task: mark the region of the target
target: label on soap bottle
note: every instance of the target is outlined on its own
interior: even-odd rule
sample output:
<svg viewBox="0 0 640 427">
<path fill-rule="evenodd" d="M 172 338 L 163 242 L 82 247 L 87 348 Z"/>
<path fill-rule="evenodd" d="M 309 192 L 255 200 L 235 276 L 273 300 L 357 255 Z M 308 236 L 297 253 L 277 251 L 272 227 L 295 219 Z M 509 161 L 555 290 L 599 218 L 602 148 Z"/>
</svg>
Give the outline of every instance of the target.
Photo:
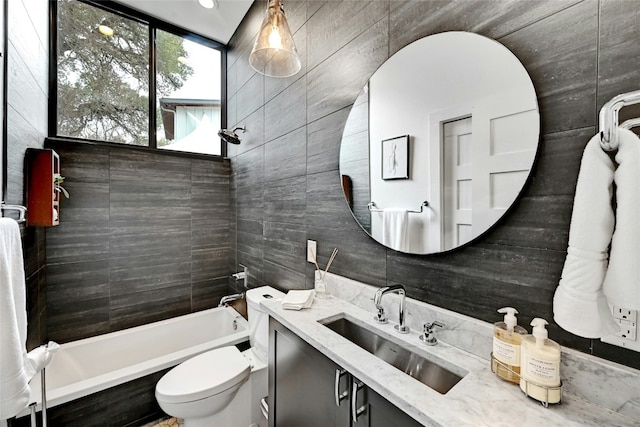
<svg viewBox="0 0 640 427">
<path fill-rule="evenodd" d="M 524 376 L 529 380 L 550 386 L 558 386 L 560 383 L 560 365 L 559 361 L 551 361 L 543 360 L 528 352 L 523 355 L 523 362 Z"/>
<path fill-rule="evenodd" d="M 513 366 L 520 366 L 520 346 L 508 343 L 505 342 L 495 337 L 493 339 L 493 356 L 501 362 Z"/>
</svg>

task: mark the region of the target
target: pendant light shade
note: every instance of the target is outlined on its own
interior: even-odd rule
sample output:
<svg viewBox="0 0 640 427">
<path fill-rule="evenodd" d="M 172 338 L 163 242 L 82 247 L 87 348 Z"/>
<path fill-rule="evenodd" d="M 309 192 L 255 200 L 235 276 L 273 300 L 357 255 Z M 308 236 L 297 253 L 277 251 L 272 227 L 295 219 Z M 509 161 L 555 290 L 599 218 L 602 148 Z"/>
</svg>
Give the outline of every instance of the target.
<svg viewBox="0 0 640 427">
<path fill-rule="evenodd" d="M 266 15 L 255 43 L 249 58 L 250 65 L 259 73 L 272 77 L 288 77 L 296 74 L 301 68 L 301 62 L 296 49 L 284 12 L 282 5 L 280 0 L 269 0 Z"/>
</svg>

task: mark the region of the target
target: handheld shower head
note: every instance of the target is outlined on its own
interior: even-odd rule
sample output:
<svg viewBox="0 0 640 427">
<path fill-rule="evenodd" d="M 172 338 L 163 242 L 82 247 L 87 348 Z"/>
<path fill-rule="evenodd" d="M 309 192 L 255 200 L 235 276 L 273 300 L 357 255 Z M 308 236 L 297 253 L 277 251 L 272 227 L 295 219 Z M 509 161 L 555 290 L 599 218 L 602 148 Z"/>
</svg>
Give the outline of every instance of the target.
<svg viewBox="0 0 640 427">
<path fill-rule="evenodd" d="M 221 129 L 218 131 L 218 135 L 224 142 L 238 145 L 241 141 L 239 137 L 236 133 L 236 131 L 240 131 L 245 132 L 246 128 L 243 126 L 237 126 L 232 129 Z"/>
</svg>

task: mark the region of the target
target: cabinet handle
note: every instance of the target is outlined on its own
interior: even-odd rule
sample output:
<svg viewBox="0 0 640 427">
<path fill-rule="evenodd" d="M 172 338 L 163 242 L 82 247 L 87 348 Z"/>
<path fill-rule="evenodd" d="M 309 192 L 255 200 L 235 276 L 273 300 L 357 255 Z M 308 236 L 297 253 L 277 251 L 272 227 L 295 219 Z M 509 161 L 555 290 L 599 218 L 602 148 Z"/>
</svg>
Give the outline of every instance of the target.
<svg viewBox="0 0 640 427">
<path fill-rule="evenodd" d="M 351 404 L 352 418 L 354 423 L 356 423 L 360 415 L 365 412 L 367 406 L 363 405 L 358 408 L 357 401 L 357 396 L 358 392 L 364 385 L 360 380 L 354 379 L 352 383 L 351 400 Z"/>
<path fill-rule="evenodd" d="M 340 381 L 343 376 L 346 375 L 346 371 L 342 369 L 336 369 L 335 375 L 334 394 L 336 406 L 340 406 L 340 402 L 348 397 L 348 388 L 343 392 L 341 394 L 339 390 L 340 386 Z"/>
</svg>

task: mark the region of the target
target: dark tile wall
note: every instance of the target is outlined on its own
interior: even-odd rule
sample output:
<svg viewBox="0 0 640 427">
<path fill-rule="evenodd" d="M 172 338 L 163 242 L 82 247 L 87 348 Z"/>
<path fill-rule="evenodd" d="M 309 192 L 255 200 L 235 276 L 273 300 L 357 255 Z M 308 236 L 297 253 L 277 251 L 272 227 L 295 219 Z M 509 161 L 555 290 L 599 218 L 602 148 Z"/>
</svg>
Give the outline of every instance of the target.
<svg viewBox="0 0 640 427">
<path fill-rule="evenodd" d="M 247 61 L 266 3 L 256 2 L 230 43 L 228 67 L 229 125 L 244 124 L 247 128 L 242 145 L 232 148 L 232 234 L 236 236 L 235 260 L 249 266 L 252 281 L 273 284 L 284 289 L 312 287 L 313 266 L 305 261 L 305 239 L 318 240 L 320 264 L 325 264 L 334 246 L 340 248 L 332 272 L 378 286 L 402 282 L 412 297 L 490 322 L 499 320 L 496 309 L 505 305 L 518 307 L 522 325 L 538 315 L 552 321 L 552 299 L 564 263 L 573 198 L 582 150 L 597 128 L 597 112 L 614 94 L 638 89 L 637 58 L 640 51 L 640 2 L 611 0 L 551 0 L 527 1 L 466 0 L 378 1 L 287 1 L 286 11 L 303 64 L 301 73 L 286 79 L 273 79 L 254 73 Z M 517 205 L 489 232 L 467 247 L 440 255 L 412 256 L 386 249 L 369 238 L 353 220 L 341 192 L 338 160 L 341 136 L 350 110 L 367 79 L 390 55 L 418 38 L 449 30 L 476 32 L 504 43 L 524 64 L 536 86 L 541 116 L 541 147 L 533 175 Z M 571 335 L 552 324 L 550 335 L 564 345 L 640 368 L 637 353 Z"/>
<path fill-rule="evenodd" d="M 216 306 L 221 296 L 228 292 L 229 260 L 230 169 L 229 162 L 177 156 L 110 145 L 97 145 L 51 140 L 46 143 L 60 155 L 62 175 L 66 177 L 64 185 L 72 197 L 61 201 L 60 225 L 47 230 L 47 284 L 48 338 L 61 343 L 131 327 Z"/>
<path fill-rule="evenodd" d="M 42 148 L 47 131 L 48 73 L 47 63 L 48 55 L 48 5 L 46 1 L 10 0 L 6 3 L 7 9 L 7 23 L 8 47 L 5 57 L 7 64 L 6 115 L 7 137 L 7 179 L 4 200 L 9 204 L 25 205 L 24 194 L 24 156 L 27 148 Z M 36 347 L 45 342 L 47 314 L 45 286 L 45 229 L 21 225 L 26 276 L 28 329 L 27 350 Z"/>
</svg>

